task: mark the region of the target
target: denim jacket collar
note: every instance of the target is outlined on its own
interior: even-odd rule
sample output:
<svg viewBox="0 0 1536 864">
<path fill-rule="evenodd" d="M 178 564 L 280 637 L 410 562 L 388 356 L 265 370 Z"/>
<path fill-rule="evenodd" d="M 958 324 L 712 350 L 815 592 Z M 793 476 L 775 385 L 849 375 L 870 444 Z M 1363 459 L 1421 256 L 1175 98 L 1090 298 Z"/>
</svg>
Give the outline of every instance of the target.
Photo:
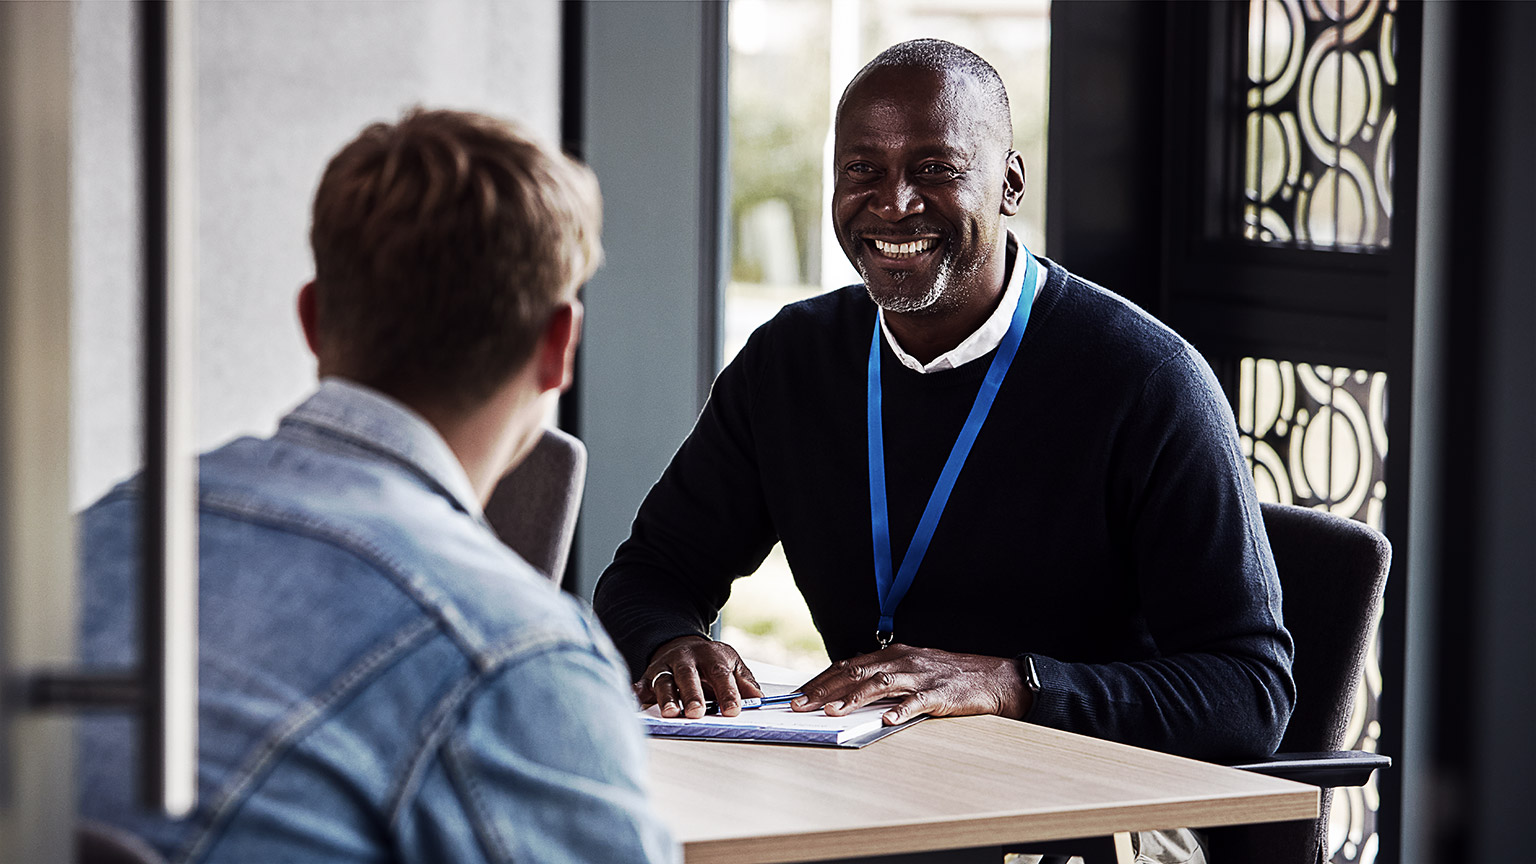
<svg viewBox="0 0 1536 864">
<path fill-rule="evenodd" d="M 323 378 L 316 392 L 281 420 L 278 434 L 319 436 L 399 464 L 419 477 L 431 488 L 478 521 L 484 521 L 481 505 L 462 464 L 436 429 L 423 417 L 403 404 L 371 388 L 337 377 Z"/>
</svg>

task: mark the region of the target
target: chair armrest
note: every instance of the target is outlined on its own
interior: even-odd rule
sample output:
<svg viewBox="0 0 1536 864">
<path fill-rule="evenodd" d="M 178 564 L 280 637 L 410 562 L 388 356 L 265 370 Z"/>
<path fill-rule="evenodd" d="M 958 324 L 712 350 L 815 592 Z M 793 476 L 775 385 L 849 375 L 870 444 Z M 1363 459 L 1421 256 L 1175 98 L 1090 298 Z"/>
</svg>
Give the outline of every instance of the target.
<svg viewBox="0 0 1536 864">
<path fill-rule="evenodd" d="M 1364 785 L 1376 769 L 1389 767 L 1393 763 L 1388 756 L 1364 751 L 1353 750 L 1303 753 L 1280 753 L 1265 758 L 1230 766 L 1237 768 L 1326 788 Z"/>
</svg>

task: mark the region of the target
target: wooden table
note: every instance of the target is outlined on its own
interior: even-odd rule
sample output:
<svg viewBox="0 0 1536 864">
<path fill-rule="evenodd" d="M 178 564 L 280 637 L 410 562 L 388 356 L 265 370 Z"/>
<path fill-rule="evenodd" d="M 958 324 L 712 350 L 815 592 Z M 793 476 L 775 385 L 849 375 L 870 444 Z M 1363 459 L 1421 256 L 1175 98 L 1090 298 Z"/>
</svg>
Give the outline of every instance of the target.
<svg viewBox="0 0 1536 864">
<path fill-rule="evenodd" d="M 687 864 L 796 862 L 1011 845 L 1035 841 L 1115 835 L 1158 828 L 1205 827 L 1316 817 L 1319 791 L 1310 786 L 990 716 L 927 720 L 860 750 L 686 740 L 650 739 L 651 769 L 659 810 L 683 845 Z M 962 860 L 949 853 L 932 860 Z"/>
</svg>

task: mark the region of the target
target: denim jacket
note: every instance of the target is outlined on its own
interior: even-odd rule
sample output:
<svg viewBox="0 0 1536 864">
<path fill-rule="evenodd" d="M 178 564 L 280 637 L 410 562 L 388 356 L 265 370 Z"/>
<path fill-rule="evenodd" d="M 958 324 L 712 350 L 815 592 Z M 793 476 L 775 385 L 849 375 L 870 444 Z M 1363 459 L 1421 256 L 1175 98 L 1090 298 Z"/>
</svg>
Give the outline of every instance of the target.
<svg viewBox="0 0 1536 864">
<path fill-rule="evenodd" d="M 266 439 L 242 438 L 202 457 L 200 484 L 199 802 L 189 818 L 174 821 L 147 814 L 134 806 L 134 721 L 102 715 L 80 723 L 80 815 L 138 833 L 173 861 L 282 862 L 674 862 L 678 851 L 647 802 L 643 743 L 624 667 L 596 620 L 497 540 L 486 524 L 468 478 L 446 443 L 424 419 L 375 391 L 329 378 Z M 128 481 L 89 508 L 80 518 L 84 585 L 82 653 L 92 665 L 126 667 L 135 663 L 138 481 Z"/>
</svg>

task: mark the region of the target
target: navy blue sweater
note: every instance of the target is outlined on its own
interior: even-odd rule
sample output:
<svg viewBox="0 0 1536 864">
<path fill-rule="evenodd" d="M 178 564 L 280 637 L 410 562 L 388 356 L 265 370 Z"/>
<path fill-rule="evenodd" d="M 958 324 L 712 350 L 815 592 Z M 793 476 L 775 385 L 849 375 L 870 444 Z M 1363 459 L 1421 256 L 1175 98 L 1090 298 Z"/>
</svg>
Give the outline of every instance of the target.
<svg viewBox="0 0 1536 864">
<path fill-rule="evenodd" d="M 1043 684 L 1027 721 L 1203 759 L 1239 758 L 1270 753 L 1279 742 L 1292 708 L 1291 641 L 1281 621 L 1280 590 L 1251 482 L 1228 407 L 1206 363 L 1189 344 L 1126 300 L 1042 260 L 1050 268 L 1016 358 L 956 485 L 916 579 L 895 615 L 896 639 L 906 644 L 1003 657 L 1033 654 Z M 878 608 L 873 572 L 866 447 L 866 367 L 876 309 L 861 285 L 788 306 L 758 331 L 719 377 L 697 424 L 639 510 L 631 534 L 596 587 L 595 608 L 638 677 L 659 644 L 683 634 L 706 633 L 736 578 L 753 572 L 778 540 L 833 660 L 873 650 Z M 992 357 L 924 376 L 902 366 L 882 340 L 885 449 L 893 557 L 899 562 Z"/>
</svg>

